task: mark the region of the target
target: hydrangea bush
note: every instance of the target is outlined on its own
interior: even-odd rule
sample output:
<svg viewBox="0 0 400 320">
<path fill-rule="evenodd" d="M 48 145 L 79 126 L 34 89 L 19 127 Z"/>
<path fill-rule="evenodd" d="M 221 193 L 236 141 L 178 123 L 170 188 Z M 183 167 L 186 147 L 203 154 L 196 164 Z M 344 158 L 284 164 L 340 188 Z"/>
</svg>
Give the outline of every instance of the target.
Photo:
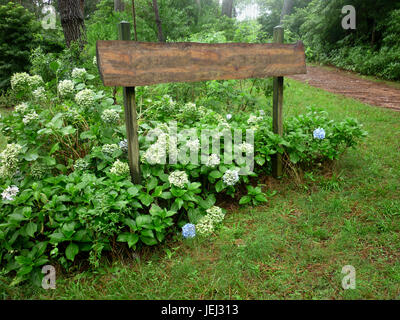
<svg viewBox="0 0 400 320">
<path fill-rule="evenodd" d="M 218 196 L 237 197 L 242 186 L 247 186 L 248 194 L 241 199 L 240 204 L 258 204 L 266 201 L 265 195 L 257 184 L 257 176 L 271 173 L 271 155 L 281 153 L 286 160 L 298 165 L 306 165 L 337 158 L 349 147 L 353 147 L 365 133 L 355 119 L 346 119 L 341 122 L 330 121 L 325 113 L 311 110 L 307 114 L 287 119 L 283 138 L 272 133 L 272 119 L 262 110 L 230 114 L 204 107 L 193 102 L 177 102 L 166 94 L 144 99 L 140 107 L 139 136 L 142 184 L 134 185 L 130 178 L 125 125 L 121 116 L 122 107 L 114 104 L 114 99 L 91 83 L 95 78 L 82 68 L 76 68 L 52 87 L 49 83 L 44 84 L 39 77 L 26 74 L 15 75 L 12 80 L 13 90 L 26 90 L 26 100 L 15 107 L 14 111 L 0 120 L 2 134 L 7 138 L 8 144 L 0 154 L 0 190 L 2 197 L 0 204 L 0 263 L 4 271 L 15 274 L 14 284 L 29 278 L 37 282 L 42 276 L 40 266 L 49 263 L 57 263 L 68 269 L 77 258 L 86 259 L 96 267 L 103 252 L 115 248 L 118 242 L 132 249 L 162 242 L 173 229 L 185 238 L 210 237 L 224 220 L 225 211 L 216 205 Z M 201 161 L 201 131 L 205 129 L 238 130 L 244 133 L 251 127 L 255 131 L 255 144 L 241 143 L 235 152 L 255 154 L 255 169 L 250 175 L 238 175 L 243 165 L 234 159 L 225 159 L 224 152 L 217 153 L 213 150 Z M 180 149 L 198 152 L 197 164 L 190 161 L 164 164 L 173 158 L 181 159 Z M 172 135 L 170 121 L 176 121 L 180 130 L 192 130 L 193 136 L 188 140 L 180 134 Z M 219 151 L 223 150 L 225 144 L 221 142 Z M 36 83 L 28 90 L 30 83 Z"/>
</svg>

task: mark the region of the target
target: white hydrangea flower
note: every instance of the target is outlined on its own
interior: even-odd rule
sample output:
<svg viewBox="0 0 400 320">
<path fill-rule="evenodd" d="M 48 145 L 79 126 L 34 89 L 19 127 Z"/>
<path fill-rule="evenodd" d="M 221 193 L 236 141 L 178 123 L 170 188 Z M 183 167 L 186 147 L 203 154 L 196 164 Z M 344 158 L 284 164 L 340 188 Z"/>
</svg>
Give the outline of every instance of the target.
<svg viewBox="0 0 400 320">
<path fill-rule="evenodd" d="M 183 188 L 185 185 L 185 184 L 189 183 L 188 176 L 186 172 L 184 171 L 174 171 L 169 175 L 168 180 L 170 183 L 170 184 L 175 186 L 179 188 Z"/>
<path fill-rule="evenodd" d="M 260 116 L 264 116 L 265 115 L 265 111 L 263 110 L 259 110 L 259 112 Z"/>
<path fill-rule="evenodd" d="M 167 95 L 164 95 L 158 103 L 158 105 L 161 105 L 165 111 L 174 112 L 176 108 L 176 103 L 172 98 L 171 96 L 166 94 Z"/>
<path fill-rule="evenodd" d="M 115 151 L 119 149 L 119 146 L 116 144 L 104 144 L 102 148 L 102 152 L 106 154 L 111 154 Z"/>
<path fill-rule="evenodd" d="M 144 154 L 144 158 L 148 163 L 152 165 L 161 164 L 165 164 L 166 160 L 166 158 L 167 148 L 165 144 L 158 143 L 154 143 L 156 144 L 153 144 L 148 148 Z"/>
<path fill-rule="evenodd" d="M 196 113 L 197 111 L 197 109 L 196 104 L 192 103 L 193 102 L 189 102 L 185 104 L 182 109 L 183 113 L 188 115 L 192 115 Z"/>
<path fill-rule="evenodd" d="M 248 124 L 255 124 L 263 119 L 262 117 L 257 117 L 257 116 L 252 114 L 247 121 Z"/>
<path fill-rule="evenodd" d="M 92 106 L 94 104 L 95 98 L 95 94 L 93 90 L 89 89 L 84 89 L 76 94 L 75 99 L 78 105 L 84 108 L 88 108 Z"/>
<path fill-rule="evenodd" d="M 158 164 L 166 164 L 166 156 L 168 151 L 169 156 L 176 159 L 178 154 L 177 143 L 177 137 L 166 133 L 162 129 L 162 125 L 158 128 L 154 129 L 148 133 L 154 136 L 158 134 L 158 138 L 156 142 L 149 147 L 146 151 L 142 159 L 148 162 L 148 163 L 153 165 Z M 168 127 L 165 129 L 168 130 Z"/>
<path fill-rule="evenodd" d="M 224 129 L 231 129 L 231 125 L 225 120 L 223 120 L 219 122 L 218 127 L 219 128 L 223 130 Z"/>
<path fill-rule="evenodd" d="M 129 165 L 119 160 L 116 160 L 113 164 L 112 168 L 110 170 L 111 173 L 122 176 L 130 173 Z"/>
<path fill-rule="evenodd" d="M 23 72 L 21 73 L 15 73 L 11 78 L 11 85 L 12 89 L 16 91 L 20 91 L 29 87 L 30 83 L 30 75 L 27 73 Z"/>
<path fill-rule="evenodd" d="M 2 196 L 3 200 L 13 201 L 18 193 L 19 192 L 19 188 L 17 186 L 13 185 L 14 186 L 10 186 L 2 192 Z"/>
<path fill-rule="evenodd" d="M 197 110 L 198 113 L 201 118 L 203 118 L 207 116 L 209 112 L 210 111 L 203 106 L 199 106 Z"/>
<path fill-rule="evenodd" d="M 88 161 L 82 158 L 78 159 L 77 159 L 74 164 L 74 169 L 78 171 L 83 171 L 88 169 L 89 168 L 89 164 Z"/>
<path fill-rule="evenodd" d="M 223 181 L 226 185 L 231 186 L 235 185 L 239 180 L 239 173 L 238 175 L 239 170 L 227 170 L 224 174 L 222 178 Z"/>
<path fill-rule="evenodd" d="M 19 161 L 18 157 L 21 152 L 22 148 L 22 146 L 18 144 L 8 144 L 4 150 L 0 154 L 0 165 L 1 163 L 0 172 L 0 177 L 5 178 L 11 177 L 15 174 Z"/>
<path fill-rule="evenodd" d="M 41 76 L 39 75 L 32 75 L 34 76 L 30 76 L 28 82 L 29 80 L 29 85 L 32 87 L 36 88 L 42 85 L 44 82 Z"/>
<path fill-rule="evenodd" d="M 225 214 L 223 213 L 221 208 L 217 206 L 212 206 L 212 207 L 206 210 L 207 214 L 213 222 L 213 224 L 217 224 L 222 222 L 225 216 Z"/>
<path fill-rule="evenodd" d="M 230 120 L 232 118 L 232 114 L 227 114 L 226 117 L 227 120 Z"/>
<path fill-rule="evenodd" d="M 33 178 L 37 179 L 37 180 L 42 178 L 45 175 L 46 171 L 46 167 L 42 164 L 38 162 L 36 162 L 32 164 L 31 169 L 31 174 Z"/>
<path fill-rule="evenodd" d="M 120 119 L 120 115 L 118 111 L 114 109 L 108 109 L 104 110 L 101 116 L 101 119 L 106 123 L 110 124 L 114 124 L 118 123 Z"/>
<path fill-rule="evenodd" d="M 72 78 L 74 79 L 78 79 L 82 80 L 86 76 L 87 72 L 85 68 L 74 68 L 72 72 Z"/>
<path fill-rule="evenodd" d="M 18 144 L 13 143 L 11 144 L 7 144 L 6 148 L 0 154 L 0 160 L 3 165 L 12 166 L 13 166 L 17 165 L 18 161 L 18 156 L 22 150 L 22 146 Z"/>
<path fill-rule="evenodd" d="M 22 114 L 26 112 L 29 108 L 29 105 L 25 102 L 24 102 L 20 104 L 15 107 L 15 111 Z"/>
<path fill-rule="evenodd" d="M 191 150 L 198 150 L 200 147 L 200 143 L 199 139 L 191 139 L 186 142 L 186 146 Z"/>
<path fill-rule="evenodd" d="M 39 118 L 38 114 L 34 111 L 33 111 L 29 113 L 24 116 L 22 121 L 23 121 L 24 124 L 27 125 L 33 121 L 38 119 Z"/>
<path fill-rule="evenodd" d="M 237 147 L 238 147 L 239 152 L 248 154 L 252 154 L 254 151 L 254 146 L 251 144 L 244 142 L 243 143 L 238 145 Z"/>
<path fill-rule="evenodd" d="M 68 108 L 68 109 L 64 114 L 64 116 L 67 121 L 74 122 L 78 121 L 82 119 L 82 117 L 78 111 L 74 108 Z"/>
<path fill-rule="evenodd" d="M 38 88 L 32 92 L 34 99 L 39 102 L 42 101 L 46 100 L 46 96 L 45 89 L 42 87 L 40 87 Z"/>
<path fill-rule="evenodd" d="M 205 237 L 211 235 L 214 230 L 214 225 L 212 219 L 209 215 L 206 215 L 199 220 L 195 227 L 198 235 L 201 236 Z"/>
<path fill-rule="evenodd" d="M 71 80 L 64 80 L 58 83 L 58 90 L 59 94 L 61 97 L 65 97 L 69 96 L 73 94 L 75 90 L 74 89 L 74 82 Z"/>
<path fill-rule="evenodd" d="M 211 154 L 207 160 L 206 165 L 208 167 L 214 167 L 220 164 L 220 157 L 216 154 Z"/>
</svg>

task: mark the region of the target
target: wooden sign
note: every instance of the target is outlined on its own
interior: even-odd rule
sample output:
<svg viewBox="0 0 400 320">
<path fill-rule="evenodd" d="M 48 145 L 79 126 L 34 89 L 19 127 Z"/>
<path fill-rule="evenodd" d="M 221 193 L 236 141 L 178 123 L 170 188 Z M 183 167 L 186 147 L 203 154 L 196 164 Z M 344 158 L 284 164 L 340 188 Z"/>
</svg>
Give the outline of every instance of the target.
<svg viewBox="0 0 400 320">
<path fill-rule="evenodd" d="M 281 44 L 277 43 L 263 44 L 232 43 L 214 44 L 192 43 L 159 43 L 124 41 L 97 41 L 97 61 L 101 77 L 105 86 L 117 86 L 130 87 L 173 82 L 191 82 L 198 81 L 274 77 L 279 77 L 287 75 L 306 73 L 304 47 L 301 41 L 294 44 Z"/>
</svg>

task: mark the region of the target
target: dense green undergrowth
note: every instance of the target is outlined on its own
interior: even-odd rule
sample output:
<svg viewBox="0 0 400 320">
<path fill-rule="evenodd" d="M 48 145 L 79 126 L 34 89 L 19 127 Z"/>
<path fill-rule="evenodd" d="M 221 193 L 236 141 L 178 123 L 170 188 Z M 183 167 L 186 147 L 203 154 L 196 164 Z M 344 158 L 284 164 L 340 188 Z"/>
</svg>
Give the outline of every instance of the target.
<svg viewBox="0 0 400 320">
<path fill-rule="evenodd" d="M 76 260 L 88 260 L 93 267 L 98 267 L 102 254 L 107 251 L 115 252 L 125 242 L 130 251 L 163 242 L 168 233 L 180 234 L 180 228 L 186 224 L 196 226 L 196 236 L 209 237 L 223 220 L 224 211 L 215 205 L 217 197 L 238 197 L 241 205 L 264 203 L 273 190 L 262 192 L 258 179 L 271 173 L 271 157 L 279 152 L 292 168 L 311 168 L 336 159 L 349 147 L 353 147 L 365 133 L 356 119 L 348 118 L 338 121 L 330 120 L 327 113 L 315 107 L 303 114 L 285 119 L 285 132 L 282 138 L 272 132 L 272 120 L 263 95 L 265 82 L 243 81 L 196 83 L 197 99 L 194 103 L 176 94 L 186 87 L 164 85 L 153 88 L 145 87 L 139 92 L 139 137 L 142 184 L 136 185 L 130 182 L 125 127 L 122 115 L 122 109 L 108 93 L 95 85 L 98 79 L 82 68 L 66 72 L 56 60 L 50 66 L 57 76 L 57 81 L 44 82 L 40 75 L 15 74 L 11 80 L 15 97 L 21 101 L 14 109 L 1 119 L 2 133 L 7 139 L 7 145 L 1 154 L 0 179 L 2 195 L 0 223 L 1 250 L 0 257 L 4 272 L 16 275 L 13 284 L 29 279 L 40 285 L 41 267 L 45 264 L 58 264 L 68 271 Z M 236 90 L 261 92 L 260 102 L 246 100 L 246 95 L 236 96 Z M 214 91 L 226 93 L 217 96 Z"/>
<path fill-rule="evenodd" d="M 400 276 L 399 251 L 400 200 L 399 195 L 400 165 L 398 153 L 393 150 L 399 150 L 399 114 L 394 111 L 368 106 L 350 99 L 337 96 L 288 79 L 289 86 L 285 91 L 284 118 L 304 114 L 307 106 L 322 105 L 335 122 L 349 116 L 360 119 L 369 134 L 356 150 L 349 150 L 332 166 L 299 171 L 301 179 L 296 181 L 287 172 L 280 183 L 269 179 L 260 181 L 263 190 L 276 190 L 277 194 L 269 199 L 268 203 L 257 208 L 251 207 L 240 209 L 227 199 L 219 204 L 228 210 L 223 225 L 212 237 L 182 240 L 178 234 L 159 246 L 142 250 L 131 256 L 117 252 L 113 258 L 104 258 L 99 268 L 82 271 L 87 268 L 80 262 L 69 273 L 57 268 L 57 289 L 45 290 L 27 283 L 17 287 L 8 287 L 12 277 L 2 276 L 0 283 L 3 298 L 8 299 L 175 299 L 399 299 L 400 292 L 397 284 Z M 344 276 L 341 272 L 344 265 L 353 265 L 356 270 L 356 290 L 343 290 L 341 281 Z"/>
</svg>

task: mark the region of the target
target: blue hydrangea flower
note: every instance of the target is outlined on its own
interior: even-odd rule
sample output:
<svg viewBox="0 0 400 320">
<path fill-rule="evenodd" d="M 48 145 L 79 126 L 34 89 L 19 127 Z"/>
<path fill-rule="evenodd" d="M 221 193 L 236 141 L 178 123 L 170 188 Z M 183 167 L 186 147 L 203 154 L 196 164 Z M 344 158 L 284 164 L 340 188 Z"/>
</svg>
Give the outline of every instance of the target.
<svg viewBox="0 0 400 320">
<path fill-rule="evenodd" d="M 313 135 L 315 139 L 324 139 L 325 137 L 325 132 L 323 128 L 318 128 L 313 131 Z"/>
<path fill-rule="evenodd" d="M 192 238 L 196 236 L 195 226 L 194 224 L 186 223 L 182 228 L 182 234 L 184 238 Z"/>
</svg>

